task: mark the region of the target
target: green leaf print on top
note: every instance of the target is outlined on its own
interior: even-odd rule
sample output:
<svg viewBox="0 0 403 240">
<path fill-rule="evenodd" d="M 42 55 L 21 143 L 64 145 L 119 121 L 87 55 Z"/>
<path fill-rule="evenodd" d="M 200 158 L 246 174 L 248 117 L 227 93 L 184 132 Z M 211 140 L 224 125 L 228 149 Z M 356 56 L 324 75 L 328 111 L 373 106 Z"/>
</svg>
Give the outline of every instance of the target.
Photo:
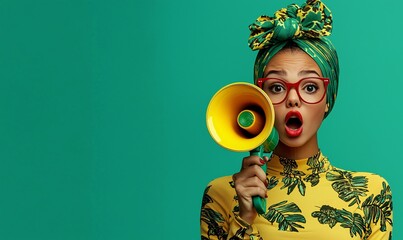
<svg viewBox="0 0 403 240">
<path fill-rule="evenodd" d="M 338 209 L 324 204 L 319 210 L 312 213 L 312 217 L 317 218 L 320 224 L 328 224 L 331 229 L 338 223 L 340 223 L 340 227 L 349 228 L 351 237 L 358 235 L 365 240 L 371 237 L 373 225 L 378 225 L 379 223 L 381 233 L 387 231 L 387 222 L 391 226 L 393 226 L 392 217 L 392 212 L 393 208 L 392 201 L 392 197 L 390 187 L 386 182 L 382 182 L 382 189 L 379 194 L 375 196 L 373 194 L 366 199 L 359 208 L 363 209 L 364 217 L 358 213 L 352 213 L 344 209 Z M 391 232 L 389 235 L 389 239 L 391 239 Z"/>
<path fill-rule="evenodd" d="M 365 176 L 354 176 L 353 178 L 352 172 L 348 171 L 343 171 L 338 169 L 334 169 L 325 175 L 328 181 L 333 181 L 332 185 L 333 189 L 337 192 L 339 197 L 346 202 L 350 202 L 349 206 L 356 204 L 359 206 L 361 202 L 360 197 L 366 196 L 366 192 L 368 192 L 367 186 L 368 180 Z"/>
<path fill-rule="evenodd" d="M 320 159 L 320 151 L 319 153 L 313 156 L 308 159 L 307 164 L 309 166 L 308 170 L 312 170 L 312 173 L 306 176 L 304 179 L 306 182 L 310 182 L 312 187 L 316 186 L 319 182 L 320 178 L 320 174 L 325 172 L 328 170 L 326 169 L 325 168 L 325 163 L 327 163 L 327 159 L 325 158 Z"/>
<path fill-rule="evenodd" d="M 392 201 L 392 197 L 391 193 L 390 186 L 383 182 L 382 185 L 383 188 L 380 193 L 374 197 L 373 194 L 364 201 L 362 205 L 365 216 L 365 222 L 368 226 L 372 222 L 376 224 L 380 221 L 381 231 L 386 231 L 386 225 L 387 221 L 390 225 L 393 225 L 391 217 L 393 208 Z"/>
<path fill-rule="evenodd" d="M 281 189 L 288 188 L 287 192 L 288 196 L 298 185 L 298 190 L 303 197 L 305 194 L 306 186 L 302 178 L 305 174 L 304 172 L 297 170 L 298 166 L 295 160 L 284 158 L 280 158 L 280 162 L 284 167 L 284 172 L 280 173 L 285 177 L 281 180 L 284 184 L 281 188 Z"/>
<path fill-rule="evenodd" d="M 202 202 L 202 206 L 203 208 L 206 204 L 210 203 L 214 202 L 213 201 L 209 195 L 207 194 L 209 190 L 211 187 L 212 186 L 208 186 L 204 191 Z"/>
<path fill-rule="evenodd" d="M 294 232 L 298 232 L 298 228 L 305 228 L 298 223 L 306 223 L 306 220 L 304 216 L 300 214 L 289 214 L 292 213 L 296 213 L 301 212 L 300 208 L 294 203 L 287 203 L 287 201 L 282 201 L 269 207 L 267 212 L 262 215 L 266 219 L 273 224 L 275 222 L 279 224 L 278 230 L 284 231 L 288 230 Z"/>
<path fill-rule="evenodd" d="M 212 198 L 208 195 L 208 191 L 210 190 L 211 186 L 209 186 L 205 189 L 203 197 L 201 215 L 200 219 L 208 225 L 208 236 L 217 236 L 219 240 L 220 239 L 226 239 L 228 234 L 227 234 L 223 228 L 219 223 L 223 223 L 224 219 L 222 215 L 218 212 L 213 210 L 213 209 L 206 207 L 206 204 L 211 203 L 213 202 Z"/>
<path fill-rule="evenodd" d="M 365 232 L 365 225 L 362 216 L 357 213 L 352 213 L 344 209 L 340 210 L 327 205 L 323 205 L 320 209 L 320 211 L 316 211 L 312 213 L 312 217 L 317 218 L 321 224 L 328 224 L 331 229 L 338 223 L 340 223 L 342 227 L 350 229 L 350 236 L 352 237 L 358 234 L 362 237 Z"/>
<path fill-rule="evenodd" d="M 310 183 L 312 187 L 316 186 L 320 180 L 320 174 L 325 173 L 329 167 L 327 158 L 322 156 L 320 151 L 318 153 L 311 157 L 307 159 L 307 162 L 302 164 L 302 165 L 306 164 L 308 166 L 307 171 L 302 170 L 305 167 L 299 168 L 298 163 L 300 163 L 295 160 L 281 157 L 279 157 L 280 164 L 283 165 L 283 171 L 279 174 L 283 176 L 282 181 L 284 184 L 281 189 L 287 188 L 287 195 L 291 194 L 296 187 L 302 196 L 305 196 L 306 191 L 306 187 L 305 182 Z"/>
</svg>

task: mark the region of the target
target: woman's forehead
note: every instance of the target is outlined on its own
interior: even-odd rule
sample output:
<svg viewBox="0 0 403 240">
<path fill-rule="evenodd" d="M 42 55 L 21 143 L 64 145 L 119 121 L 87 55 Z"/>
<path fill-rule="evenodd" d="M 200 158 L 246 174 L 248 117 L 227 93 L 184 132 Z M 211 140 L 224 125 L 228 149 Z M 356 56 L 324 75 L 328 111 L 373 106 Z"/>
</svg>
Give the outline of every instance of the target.
<svg viewBox="0 0 403 240">
<path fill-rule="evenodd" d="M 309 74 L 315 74 L 321 76 L 321 71 L 318 65 L 308 54 L 301 50 L 284 49 L 280 51 L 270 60 L 266 66 L 264 72 L 265 77 L 270 74 L 274 74 L 280 76 L 294 75 L 305 76 Z"/>
</svg>

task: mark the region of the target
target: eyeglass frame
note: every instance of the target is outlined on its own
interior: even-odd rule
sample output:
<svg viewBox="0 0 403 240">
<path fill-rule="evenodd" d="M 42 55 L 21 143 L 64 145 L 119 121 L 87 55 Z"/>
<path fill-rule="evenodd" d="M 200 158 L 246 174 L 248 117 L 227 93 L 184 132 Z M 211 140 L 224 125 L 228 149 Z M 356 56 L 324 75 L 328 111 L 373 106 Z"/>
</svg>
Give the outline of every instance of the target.
<svg viewBox="0 0 403 240">
<path fill-rule="evenodd" d="M 273 105 L 281 104 L 282 103 L 286 100 L 291 89 L 293 88 L 295 89 L 300 100 L 308 104 L 316 104 L 322 101 L 326 95 L 327 93 L 327 89 L 329 82 L 330 84 L 330 80 L 329 78 L 319 77 L 306 77 L 301 79 L 294 83 L 290 83 L 285 81 L 285 80 L 278 78 L 274 78 L 268 77 L 270 78 L 258 78 L 257 80 L 257 84 L 263 91 L 263 85 L 266 81 L 271 79 L 278 80 L 282 82 L 283 82 L 287 89 L 287 92 L 283 100 L 277 103 L 273 103 Z M 304 100 L 301 96 L 299 90 L 299 86 L 302 81 L 308 79 L 313 79 L 318 79 L 323 81 L 325 86 L 325 91 L 323 95 L 319 101 L 311 103 Z"/>
</svg>

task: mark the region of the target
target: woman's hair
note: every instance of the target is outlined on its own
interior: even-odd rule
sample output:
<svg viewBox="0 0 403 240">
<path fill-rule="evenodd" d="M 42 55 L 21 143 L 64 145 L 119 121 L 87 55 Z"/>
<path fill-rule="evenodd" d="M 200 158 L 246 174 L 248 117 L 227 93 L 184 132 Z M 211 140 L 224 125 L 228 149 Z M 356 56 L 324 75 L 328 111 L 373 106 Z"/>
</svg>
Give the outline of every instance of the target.
<svg viewBox="0 0 403 240">
<path fill-rule="evenodd" d="M 288 49 L 292 51 L 298 50 L 302 50 L 295 42 L 291 41 L 287 41 L 283 48 L 280 50 L 286 50 Z"/>
</svg>

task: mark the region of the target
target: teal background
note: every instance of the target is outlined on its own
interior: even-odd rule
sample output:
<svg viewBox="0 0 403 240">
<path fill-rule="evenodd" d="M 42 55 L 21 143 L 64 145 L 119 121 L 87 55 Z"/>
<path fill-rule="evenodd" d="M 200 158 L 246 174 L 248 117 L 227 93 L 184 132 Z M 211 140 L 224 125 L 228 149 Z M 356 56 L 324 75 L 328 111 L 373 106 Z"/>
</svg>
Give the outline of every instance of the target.
<svg viewBox="0 0 403 240">
<path fill-rule="evenodd" d="M 270 14 L 292 1 L 241 1 L 237 0 L 171 1 L 156 0 L 144 1 L 36 0 L 0 0 L 0 239 L 199 239 L 199 212 L 203 190 L 211 179 L 236 172 L 245 153 L 233 153 L 220 148 L 210 137 L 205 126 L 205 110 L 212 95 L 221 87 L 235 81 L 251 81 L 255 53 L 247 47 L 248 27 L 259 14 Z M 386 2 L 358 0 L 346 2 L 328 0 L 327 5 L 333 10 L 334 24 L 332 39 L 338 50 L 341 66 L 339 95 L 334 109 L 320 129 L 320 145 L 333 164 L 344 169 L 374 172 L 384 176 L 391 184 L 394 195 L 394 240 L 403 238 L 402 228 L 401 143 L 403 117 L 401 103 L 403 48 L 401 44 L 402 33 L 400 3 L 396 0 Z"/>
</svg>

